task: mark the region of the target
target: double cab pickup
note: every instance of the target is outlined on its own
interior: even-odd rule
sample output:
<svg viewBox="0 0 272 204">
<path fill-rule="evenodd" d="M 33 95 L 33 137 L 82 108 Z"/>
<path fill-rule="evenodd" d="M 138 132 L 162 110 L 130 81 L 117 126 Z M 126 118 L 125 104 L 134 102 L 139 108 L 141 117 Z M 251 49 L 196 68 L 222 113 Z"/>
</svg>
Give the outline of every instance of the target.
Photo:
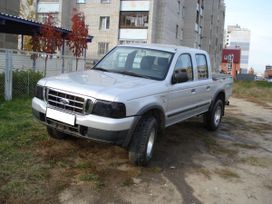
<svg viewBox="0 0 272 204">
<path fill-rule="evenodd" d="M 219 126 L 227 103 L 232 91 L 233 79 L 229 75 L 212 74 L 209 55 L 202 50 L 170 45 L 150 44 L 142 45 L 120 45 L 115 47 L 98 62 L 92 69 L 80 72 L 74 72 L 41 79 L 37 85 L 36 94 L 32 101 L 33 115 L 42 123 L 47 126 L 48 133 L 51 137 L 59 139 L 69 136 L 76 136 L 103 142 L 111 143 L 122 146 L 129 151 L 129 160 L 136 165 L 146 165 L 152 157 L 157 138 L 165 133 L 165 128 L 195 116 L 203 116 L 205 125 L 210 130 L 215 131 Z"/>
</svg>

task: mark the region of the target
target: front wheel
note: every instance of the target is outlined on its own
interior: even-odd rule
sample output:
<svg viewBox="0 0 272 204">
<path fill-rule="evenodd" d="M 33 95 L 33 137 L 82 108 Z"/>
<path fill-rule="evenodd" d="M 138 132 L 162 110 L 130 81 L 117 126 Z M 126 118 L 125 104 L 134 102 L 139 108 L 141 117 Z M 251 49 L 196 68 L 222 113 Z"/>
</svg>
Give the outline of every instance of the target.
<svg viewBox="0 0 272 204">
<path fill-rule="evenodd" d="M 153 154 L 155 144 L 158 132 L 158 124 L 156 119 L 152 116 L 144 116 L 140 121 L 135 130 L 129 150 L 129 160 L 134 164 L 141 166 L 146 166 L 151 159 Z"/>
<path fill-rule="evenodd" d="M 205 125 L 208 130 L 215 131 L 219 126 L 220 125 L 223 114 L 224 107 L 223 102 L 221 99 L 218 99 L 214 104 L 212 108 L 205 114 L 204 115 L 204 121 Z"/>
</svg>

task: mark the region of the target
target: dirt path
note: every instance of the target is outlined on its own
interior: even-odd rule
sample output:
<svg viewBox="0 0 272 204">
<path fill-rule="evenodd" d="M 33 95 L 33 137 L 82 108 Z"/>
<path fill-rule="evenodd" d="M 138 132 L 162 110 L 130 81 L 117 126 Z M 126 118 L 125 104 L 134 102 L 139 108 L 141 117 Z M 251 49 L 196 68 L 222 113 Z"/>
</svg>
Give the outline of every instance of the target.
<svg viewBox="0 0 272 204">
<path fill-rule="evenodd" d="M 120 148 L 92 143 L 86 144 L 85 140 L 76 140 L 80 157 L 76 159 L 92 165 L 92 168 L 87 168 L 86 173 L 92 169 L 97 177 L 91 174 L 85 179 L 76 179 L 63 191 L 58 196 L 60 203 L 76 203 L 80 204 L 95 203 L 137 203 L 141 204 L 148 203 L 235 203 L 271 203 L 272 197 L 272 132 L 271 128 L 272 114 L 272 107 L 263 107 L 241 99 L 231 98 L 231 104 L 226 110 L 226 114 L 220 128 L 217 132 L 209 132 L 204 129 L 200 118 L 195 118 L 167 129 L 166 136 L 159 141 L 154 159 L 147 168 L 134 167 L 128 163 L 126 151 Z"/>
</svg>

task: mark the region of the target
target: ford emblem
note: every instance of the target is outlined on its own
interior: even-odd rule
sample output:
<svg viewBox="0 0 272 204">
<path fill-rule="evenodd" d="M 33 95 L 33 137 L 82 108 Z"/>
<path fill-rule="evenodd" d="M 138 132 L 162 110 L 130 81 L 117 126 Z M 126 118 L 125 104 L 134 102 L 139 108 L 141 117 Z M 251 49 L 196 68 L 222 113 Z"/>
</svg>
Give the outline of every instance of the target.
<svg viewBox="0 0 272 204">
<path fill-rule="evenodd" d="M 71 102 L 67 99 L 65 98 L 60 98 L 60 103 L 62 103 L 63 105 L 67 105 Z"/>
</svg>

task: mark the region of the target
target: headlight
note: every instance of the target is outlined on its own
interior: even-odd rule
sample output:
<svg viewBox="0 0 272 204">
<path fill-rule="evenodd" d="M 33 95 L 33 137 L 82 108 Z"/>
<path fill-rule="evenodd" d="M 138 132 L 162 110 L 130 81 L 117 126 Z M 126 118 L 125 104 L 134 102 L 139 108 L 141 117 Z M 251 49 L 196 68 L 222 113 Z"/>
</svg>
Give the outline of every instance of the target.
<svg viewBox="0 0 272 204">
<path fill-rule="evenodd" d="M 40 98 L 38 99 L 44 100 L 44 96 L 43 91 L 44 93 L 44 87 L 37 85 L 36 88 L 35 97 Z"/>
<path fill-rule="evenodd" d="M 122 118 L 126 117 L 126 108 L 124 104 L 122 103 L 115 102 L 111 102 L 99 100 L 97 100 L 94 105 L 92 112 L 92 114 L 102 116 L 113 118 Z"/>
</svg>

